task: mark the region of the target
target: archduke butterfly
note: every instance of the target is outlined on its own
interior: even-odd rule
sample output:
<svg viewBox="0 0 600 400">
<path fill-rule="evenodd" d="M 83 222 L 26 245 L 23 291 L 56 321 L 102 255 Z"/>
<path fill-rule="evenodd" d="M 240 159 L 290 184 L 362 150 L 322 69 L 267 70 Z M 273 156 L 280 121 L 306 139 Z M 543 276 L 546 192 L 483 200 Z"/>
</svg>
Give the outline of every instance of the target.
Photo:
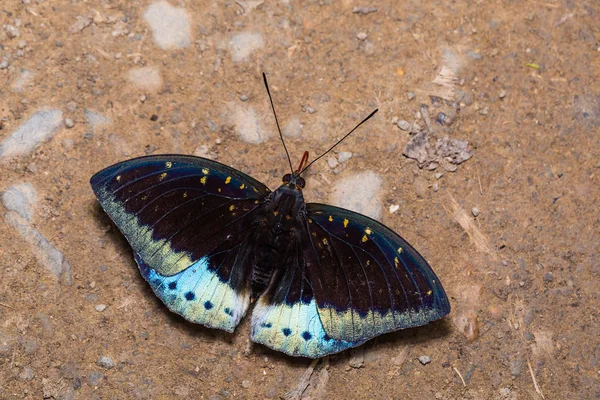
<svg viewBox="0 0 600 400">
<path fill-rule="evenodd" d="M 305 183 L 301 175 L 308 168 L 306 151 L 299 168 L 283 177 L 283 184 L 274 192 L 255 179 L 226 165 L 204 158 L 181 155 L 159 155 L 136 158 L 113 165 L 95 174 L 90 183 L 101 205 L 129 242 L 142 275 L 169 309 L 192 322 L 232 332 L 248 310 L 250 303 L 254 303 L 251 319 L 251 340 L 290 355 L 317 358 L 357 346 L 374 337 L 391 331 L 423 325 L 449 314 L 450 306 L 442 285 L 424 258 L 409 244 L 391 229 L 370 218 L 354 212 L 325 204 L 305 203 L 302 192 Z M 346 136 L 375 114 L 376 110 Z M 269 97 L 273 106 L 267 83 L 264 77 Z"/>
</svg>

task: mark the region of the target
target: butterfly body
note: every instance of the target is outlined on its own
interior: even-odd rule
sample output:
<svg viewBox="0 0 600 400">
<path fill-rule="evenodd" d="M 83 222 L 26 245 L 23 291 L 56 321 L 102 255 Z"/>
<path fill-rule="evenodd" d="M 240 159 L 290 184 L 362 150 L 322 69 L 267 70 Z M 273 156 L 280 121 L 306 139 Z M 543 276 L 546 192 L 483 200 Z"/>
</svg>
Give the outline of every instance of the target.
<svg viewBox="0 0 600 400">
<path fill-rule="evenodd" d="M 329 205 L 305 203 L 302 190 L 305 184 L 298 171 L 284 176 L 284 183 L 274 191 L 247 175 L 228 166 L 203 158 L 178 155 L 158 155 L 128 160 L 104 169 L 91 178 L 91 185 L 100 203 L 132 246 L 140 271 L 155 293 L 170 310 L 193 322 L 232 332 L 253 303 L 251 322 L 251 340 L 291 355 L 315 358 L 357 346 L 378 335 L 400 329 L 422 325 L 445 316 L 451 310 L 447 297 L 438 279 L 421 255 L 397 234 L 380 223 L 365 216 Z"/>
<path fill-rule="evenodd" d="M 254 242 L 255 261 L 251 267 L 251 275 L 252 300 L 256 299 L 267 287 L 269 282 L 278 280 L 273 278 L 273 274 L 281 275 L 285 266 L 285 261 L 297 242 L 299 237 L 298 227 L 305 212 L 305 204 L 301 191 L 285 183 L 265 199 L 263 216 L 257 224 L 257 236 Z"/>
</svg>

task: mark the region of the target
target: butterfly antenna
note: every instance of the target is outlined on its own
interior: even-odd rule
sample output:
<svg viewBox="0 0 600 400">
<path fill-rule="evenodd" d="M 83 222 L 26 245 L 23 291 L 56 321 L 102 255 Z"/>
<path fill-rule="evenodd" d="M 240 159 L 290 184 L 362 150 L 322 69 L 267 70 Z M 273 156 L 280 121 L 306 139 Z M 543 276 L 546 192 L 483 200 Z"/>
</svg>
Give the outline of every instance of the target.
<svg viewBox="0 0 600 400">
<path fill-rule="evenodd" d="M 310 167 L 311 165 L 321 158 L 327 154 L 332 150 L 351 134 L 374 115 L 378 112 L 378 109 L 375 109 L 374 111 L 365 118 L 358 124 L 348 133 L 322 154 L 311 162 L 305 167 L 300 171 L 300 174 Z"/>
<path fill-rule="evenodd" d="M 283 144 L 287 157 L 290 167 L 291 172 L 293 173 L 293 167 L 291 161 L 290 155 L 287 148 L 284 140 L 282 134 L 276 113 L 273 102 L 271 94 L 269 88 L 266 76 L 266 75 L 263 71 L 263 76 L 264 82 L 271 106 L 275 119 L 280 138 Z"/>
</svg>

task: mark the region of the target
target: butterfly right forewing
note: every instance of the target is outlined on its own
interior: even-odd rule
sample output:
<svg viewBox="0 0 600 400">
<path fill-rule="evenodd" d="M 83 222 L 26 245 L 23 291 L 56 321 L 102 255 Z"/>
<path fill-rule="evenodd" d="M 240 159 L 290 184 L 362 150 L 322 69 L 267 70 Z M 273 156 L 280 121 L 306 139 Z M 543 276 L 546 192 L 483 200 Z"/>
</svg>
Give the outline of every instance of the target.
<svg viewBox="0 0 600 400">
<path fill-rule="evenodd" d="M 331 206 L 319 204 L 307 204 L 307 220 L 306 227 L 311 243 L 303 252 L 320 319 L 328 335 L 334 339 L 356 342 L 364 341 L 386 332 L 423 325 L 446 315 L 450 310 L 448 299 L 441 284 L 429 265 L 415 249 L 397 234 L 379 222 L 354 212 Z"/>
</svg>

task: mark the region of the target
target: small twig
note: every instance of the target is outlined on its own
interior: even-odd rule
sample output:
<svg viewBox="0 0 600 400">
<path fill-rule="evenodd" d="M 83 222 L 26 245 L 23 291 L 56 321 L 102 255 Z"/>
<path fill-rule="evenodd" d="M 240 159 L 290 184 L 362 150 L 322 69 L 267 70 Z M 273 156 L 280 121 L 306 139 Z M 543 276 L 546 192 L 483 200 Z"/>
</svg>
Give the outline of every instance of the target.
<svg viewBox="0 0 600 400">
<path fill-rule="evenodd" d="M 541 397 L 543 399 L 545 399 L 544 395 L 543 395 L 539 386 L 537 382 L 533 371 L 530 362 L 528 358 L 527 363 L 528 367 L 531 375 L 535 390 Z"/>
<path fill-rule="evenodd" d="M 430 121 L 429 109 L 427 105 L 423 104 L 420 107 L 420 111 L 421 115 L 423 118 L 427 128 L 427 133 L 432 133 L 431 120 Z"/>
<path fill-rule="evenodd" d="M 4 303 L 1 303 L 0 301 L 0 306 L 7 307 L 5 308 L 13 309 L 13 310 L 15 309 L 11 306 Z"/>
<path fill-rule="evenodd" d="M 477 164 L 476 168 L 477 166 L 477 172 L 478 182 L 479 186 L 480 194 L 483 195 L 483 193 L 481 181 L 480 176 L 479 167 Z"/>
<path fill-rule="evenodd" d="M 456 367 L 453 367 L 453 369 L 455 372 L 459 377 L 462 382 L 464 388 L 465 386 L 466 388 L 466 383 L 463 377 L 459 371 Z"/>
<path fill-rule="evenodd" d="M 303 374 L 296 388 L 285 394 L 284 398 L 288 400 L 300 400 L 302 397 L 302 395 L 307 388 L 309 384 L 310 379 L 317 364 L 320 359 L 314 359 L 311 363 L 307 369 Z"/>
</svg>

